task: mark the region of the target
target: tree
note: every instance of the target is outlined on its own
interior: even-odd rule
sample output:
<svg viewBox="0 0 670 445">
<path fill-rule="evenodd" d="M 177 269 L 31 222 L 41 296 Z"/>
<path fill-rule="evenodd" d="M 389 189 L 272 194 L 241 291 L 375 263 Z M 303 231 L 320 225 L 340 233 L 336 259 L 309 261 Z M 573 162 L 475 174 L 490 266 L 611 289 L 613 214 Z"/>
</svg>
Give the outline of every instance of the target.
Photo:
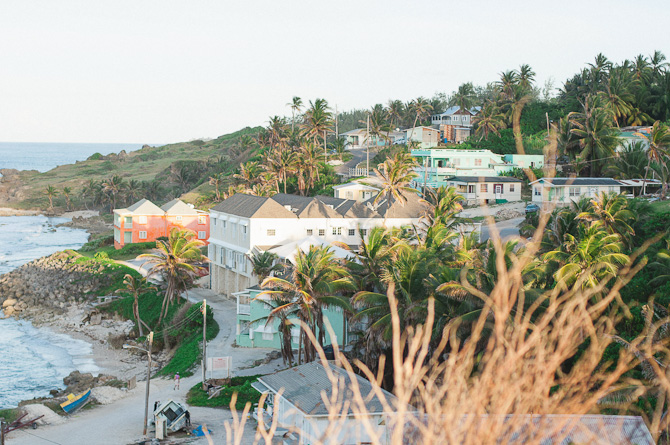
<svg viewBox="0 0 670 445">
<path fill-rule="evenodd" d="M 627 208 L 627 199 L 621 194 L 615 192 L 607 193 L 603 192 L 590 200 L 589 210 L 577 214 L 577 218 L 589 221 L 603 227 L 610 234 L 618 234 L 623 241 L 630 245 L 632 237 L 635 233 L 630 225 L 636 216 Z"/>
<path fill-rule="evenodd" d="M 403 110 L 404 106 L 401 100 L 390 100 L 388 104 L 386 112 L 389 118 L 391 129 L 395 128 L 399 125 L 402 120 Z"/>
<path fill-rule="evenodd" d="M 67 211 L 72 209 L 71 201 L 70 197 L 72 193 L 72 189 L 71 188 L 67 186 L 63 188 L 62 194 L 65 196 L 66 200 L 66 207 Z"/>
<path fill-rule="evenodd" d="M 116 208 L 117 196 L 121 193 L 125 186 L 125 182 L 121 176 L 117 175 L 113 175 L 113 176 L 104 181 L 102 185 L 103 190 L 107 195 L 110 199 L 111 210 Z"/>
<path fill-rule="evenodd" d="M 223 185 L 224 179 L 223 175 L 221 173 L 217 173 L 209 177 L 209 185 L 211 185 L 215 187 L 215 192 L 216 200 L 219 201 L 221 200 L 220 188 Z"/>
<path fill-rule="evenodd" d="M 263 170 L 258 161 L 251 161 L 240 165 L 240 171 L 238 174 L 234 174 L 233 177 L 238 180 L 249 188 L 258 181 L 260 175 Z"/>
<path fill-rule="evenodd" d="M 282 310 L 295 313 L 304 326 L 301 327 L 298 363 L 302 363 L 302 352 L 306 363 L 316 359 L 316 352 L 303 327 L 309 328 L 316 336 L 318 343 L 323 347 L 325 339 L 324 309 L 330 307 L 338 307 L 344 310 L 350 310 L 350 305 L 346 298 L 336 294 L 341 290 L 346 289 L 350 284 L 347 271 L 336 258 L 328 246 L 311 246 L 306 253 L 298 249 L 289 278 L 269 277 L 262 282 L 262 287 L 274 289 L 262 292 L 259 296 L 268 295 L 272 300 L 281 297 L 285 303 Z"/>
<path fill-rule="evenodd" d="M 499 112 L 499 108 L 494 105 L 492 102 L 487 103 L 473 119 L 473 125 L 475 125 L 475 134 L 481 140 L 483 139 L 488 140 L 490 134 L 493 133 L 500 136 L 499 130 L 505 127 L 503 115 Z"/>
<path fill-rule="evenodd" d="M 295 119 L 295 115 L 301 111 L 303 104 L 302 99 L 299 97 L 295 96 L 291 99 L 293 100 L 287 104 L 291 109 L 292 115 L 292 119 L 291 128 L 292 132 L 294 131 Z"/>
<path fill-rule="evenodd" d="M 257 276 L 260 282 L 262 282 L 274 272 L 280 271 L 283 269 L 282 265 L 278 263 L 278 257 L 275 253 L 267 251 L 260 252 L 262 253 L 252 255 L 251 259 L 252 265 L 252 273 Z"/>
<path fill-rule="evenodd" d="M 414 114 L 414 120 L 411 133 L 408 139 L 408 145 L 412 143 L 413 134 L 418 121 L 419 122 L 423 119 L 427 118 L 432 108 L 426 99 L 422 97 L 419 97 L 411 102 L 407 108 L 410 111 Z"/>
<path fill-rule="evenodd" d="M 326 140 L 325 136 L 329 131 L 330 133 L 333 122 L 332 114 L 326 100 L 324 99 L 316 99 L 314 102 L 310 101 L 310 106 L 304 114 L 302 127 L 303 131 L 303 136 L 313 140 L 314 145 L 319 145 L 319 137 L 323 137 L 324 151 L 326 148 Z"/>
<path fill-rule="evenodd" d="M 405 192 L 414 192 L 415 190 L 409 187 L 409 184 L 417 175 L 413 169 L 416 165 L 416 161 L 409 153 L 398 151 L 392 159 L 387 159 L 378 169 L 374 169 L 375 173 L 381 178 L 382 184 L 382 189 L 372 203 L 376 205 L 381 199 L 396 200 L 404 205 L 406 201 Z"/>
<path fill-rule="evenodd" d="M 450 105 L 457 105 L 460 110 L 469 111 L 474 104 L 475 96 L 474 85 L 470 82 L 462 84 L 458 87 L 457 91 L 452 94 L 449 101 Z"/>
<path fill-rule="evenodd" d="M 137 258 L 146 258 L 148 264 L 152 265 L 147 278 L 157 274 L 162 276 L 166 286 L 159 323 L 163 320 L 167 314 L 169 307 L 181 293 L 191 285 L 199 272 L 203 268 L 197 264 L 205 260 L 199 248 L 205 243 L 196 239 L 194 233 L 187 229 L 180 229 L 175 227 L 171 230 L 167 240 L 158 240 L 153 253 L 143 254 Z"/>
<path fill-rule="evenodd" d="M 523 90 L 527 94 L 532 92 L 533 85 L 535 78 L 536 73 L 532 69 L 528 64 L 522 64 L 517 72 L 517 76 L 518 84 Z"/>
<path fill-rule="evenodd" d="M 276 293 L 260 293 L 254 300 L 260 301 L 270 309 L 270 313 L 266 316 L 253 321 L 256 323 L 265 320 L 265 325 L 271 325 L 276 319 L 278 322 L 278 332 L 280 340 L 280 351 L 284 364 L 289 366 L 293 366 L 294 356 L 292 342 L 292 333 L 291 331 L 295 324 L 293 321 L 297 319 L 298 308 L 292 300 L 290 294 Z"/>
<path fill-rule="evenodd" d="M 59 194 L 56 188 L 50 185 L 49 185 L 45 188 L 44 193 L 47 197 L 49 201 L 49 209 L 48 207 L 49 212 L 53 212 L 53 199 Z"/>
<path fill-rule="evenodd" d="M 662 124 L 657 120 L 652 127 L 649 136 L 643 136 L 650 142 L 647 151 L 648 162 L 643 183 L 643 195 L 646 188 L 646 182 L 648 174 L 652 161 L 660 164 L 662 168 L 667 168 L 666 161 L 670 154 L 670 130 L 667 126 Z M 664 198 L 667 183 L 663 183 L 663 196 Z"/>
<path fill-rule="evenodd" d="M 612 126 L 613 118 L 610 110 L 601 106 L 599 102 L 588 98 L 583 104 L 583 111 L 579 113 L 572 113 L 570 119 L 572 133 L 575 137 L 580 148 L 579 161 L 588 163 L 591 177 L 599 176 L 607 160 L 613 156 L 615 149 L 619 144 L 619 139 L 616 131 Z"/>
<path fill-rule="evenodd" d="M 152 330 L 145 322 L 141 320 L 139 312 L 139 296 L 151 290 L 156 290 L 156 286 L 149 286 L 147 283 L 146 278 L 135 279 L 131 274 L 125 274 L 123 282 L 126 288 L 119 289 L 115 292 L 128 292 L 134 297 L 133 308 L 133 314 L 137 323 L 140 337 L 144 337 L 143 326 L 147 328 L 147 331 Z"/>
</svg>

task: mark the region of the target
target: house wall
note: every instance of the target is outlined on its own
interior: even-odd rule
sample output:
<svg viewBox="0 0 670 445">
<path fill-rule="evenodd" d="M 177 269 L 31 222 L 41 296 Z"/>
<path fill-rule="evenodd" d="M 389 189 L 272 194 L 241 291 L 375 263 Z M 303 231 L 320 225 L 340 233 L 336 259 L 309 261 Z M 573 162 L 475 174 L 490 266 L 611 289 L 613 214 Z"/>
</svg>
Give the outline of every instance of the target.
<svg viewBox="0 0 670 445">
<path fill-rule="evenodd" d="M 537 168 L 543 168 L 545 160 L 544 155 L 527 155 L 511 154 L 507 154 L 503 156 L 504 161 L 516 165 L 520 168 L 526 168 L 530 167 Z"/>
<path fill-rule="evenodd" d="M 521 200 L 521 193 L 522 183 L 497 183 L 493 182 L 489 183 L 467 183 L 450 181 L 448 185 L 456 187 L 457 191 L 466 199 L 468 204 L 477 204 L 483 201 L 494 201 L 501 198 L 511 202 Z M 501 187 L 501 193 L 496 193 L 496 186 Z M 486 191 L 482 190 L 482 185 L 486 185 Z M 472 193 L 470 186 L 475 190 Z"/>
<path fill-rule="evenodd" d="M 148 242 L 153 241 L 162 236 L 166 236 L 166 230 L 164 217 L 156 215 L 142 215 L 130 214 L 132 215 L 115 214 L 115 248 L 119 249 L 126 245 L 125 238 L 125 233 L 131 233 L 132 239 L 131 243 Z M 146 223 L 139 223 L 142 216 L 146 217 Z M 140 238 L 140 232 L 146 232 L 146 238 Z M 129 225 L 127 218 L 130 218 L 131 222 Z"/>
<path fill-rule="evenodd" d="M 181 215 L 181 220 L 179 219 L 179 215 L 166 215 L 166 222 L 167 226 L 166 235 L 175 227 L 182 229 L 188 229 L 194 232 L 197 238 L 198 239 L 208 244 L 208 240 L 210 236 L 210 227 L 209 214 L 198 215 L 200 216 L 190 215 Z M 201 215 L 205 221 L 201 223 Z M 204 231 L 204 236 L 199 236 L 203 233 Z"/>
<path fill-rule="evenodd" d="M 621 188 L 618 186 L 553 186 L 555 187 L 544 186 L 542 182 L 532 185 L 532 201 L 536 203 L 545 203 L 552 202 L 552 203 L 568 205 L 572 202 L 577 202 L 583 197 L 593 198 L 604 192 L 607 193 L 613 192 L 620 193 Z"/>
<path fill-rule="evenodd" d="M 345 199 L 352 199 L 358 201 L 364 201 L 373 197 L 377 195 L 378 191 L 371 190 L 358 184 L 353 185 L 348 185 L 343 187 L 339 187 L 334 190 L 334 194 L 336 198 Z"/>
</svg>

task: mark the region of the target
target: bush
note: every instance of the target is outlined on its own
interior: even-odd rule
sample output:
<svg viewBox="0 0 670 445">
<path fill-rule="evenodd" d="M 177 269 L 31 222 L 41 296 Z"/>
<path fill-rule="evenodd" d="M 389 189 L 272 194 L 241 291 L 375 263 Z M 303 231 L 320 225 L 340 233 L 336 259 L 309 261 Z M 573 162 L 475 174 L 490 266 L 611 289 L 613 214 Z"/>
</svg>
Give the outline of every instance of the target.
<svg viewBox="0 0 670 445">
<path fill-rule="evenodd" d="M 255 376 L 236 377 L 232 378 L 229 386 L 227 386 L 215 397 L 208 399 L 209 396 L 206 391 L 203 391 L 200 383 L 191 388 L 187 395 L 187 403 L 192 406 L 215 407 L 220 407 L 229 408 L 231 399 L 233 394 L 237 394 L 237 398 L 235 406 L 237 410 L 242 410 L 248 401 L 252 406 L 258 404 L 261 394 L 250 385 L 255 382 L 263 375 L 253 375 Z"/>
<path fill-rule="evenodd" d="M 96 152 L 87 158 L 87 160 L 101 160 L 103 157 L 104 156 L 100 153 L 98 153 Z"/>
</svg>

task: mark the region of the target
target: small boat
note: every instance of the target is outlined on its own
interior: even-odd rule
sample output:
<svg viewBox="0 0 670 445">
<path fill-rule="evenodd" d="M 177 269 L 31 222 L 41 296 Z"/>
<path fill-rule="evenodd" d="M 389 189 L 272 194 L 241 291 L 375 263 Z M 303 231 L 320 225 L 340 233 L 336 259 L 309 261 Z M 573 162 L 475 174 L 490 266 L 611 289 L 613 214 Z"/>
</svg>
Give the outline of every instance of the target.
<svg viewBox="0 0 670 445">
<path fill-rule="evenodd" d="M 76 396 L 72 394 L 68 395 L 68 400 L 60 404 L 63 410 L 69 415 L 85 405 L 88 401 L 91 394 L 90 388 L 89 390 Z"/>
</svg>

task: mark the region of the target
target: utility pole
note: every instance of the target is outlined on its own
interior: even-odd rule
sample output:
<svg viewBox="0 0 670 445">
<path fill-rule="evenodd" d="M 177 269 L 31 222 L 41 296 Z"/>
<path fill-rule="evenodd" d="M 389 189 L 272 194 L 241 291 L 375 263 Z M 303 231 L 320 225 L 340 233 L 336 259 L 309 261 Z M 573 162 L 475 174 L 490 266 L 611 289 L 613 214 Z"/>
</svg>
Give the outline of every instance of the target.
<svg viewBox="0 0 670 445">
<path fill-rule="evenodd" d="M 0 418 L 0 445 L 5 445 L 5 436 L 4 432 L 5 424 L 4 418 Z"/>
<path fill-rule="evenodd" d="M 206 326 L 207 310 L 206 299 L 203 299 L 203 303 L 201 308 L 203 315 L 203 362 L 202 370 L 203 368 L 202 375 L 203 378 L 202 389 L 206 391 L 206 368 L 207 364 L 206 341 Z"/>
<path fill-rule="evenodd" d="M 153 337 L 154 333 L 151 331 L 148 337 L 148 347 L 147 352 L 148 360 L 147 377 L 146 381 L 145 404 L 145 409 L 144 424 L 143 435 L 147 435 L 148 413 L 149 400 L 150 384 L 150 377 L 152 361 L 151 353 L 153 341 Z"/>
<path fill-rule="evenodd" d="M 327 133 L 325 129 L 323 134 L 324 144 L 324 162 L 327 163 L 327 156 L 328 158 L 327 149 L 327 145 L 326 141 Z"/>
<path fill-rule="evenodd" d="M 339 139 L 338 120 L 338 109 L 336 104 L 335 109 L 335 133 L 336 139 Z"/>
<path fill-rule="evenodd" d="M 370 163 L 369 156 L 369 148 L 370 137 L 369 130 L 370 126 L 369 119 L 369 115 L 368 113 L 367 120 L 366 141 L 367 154 L 366 169 L 366 177 L 369 177 L 370 166 L 369 161 Z"/>
</svg>

